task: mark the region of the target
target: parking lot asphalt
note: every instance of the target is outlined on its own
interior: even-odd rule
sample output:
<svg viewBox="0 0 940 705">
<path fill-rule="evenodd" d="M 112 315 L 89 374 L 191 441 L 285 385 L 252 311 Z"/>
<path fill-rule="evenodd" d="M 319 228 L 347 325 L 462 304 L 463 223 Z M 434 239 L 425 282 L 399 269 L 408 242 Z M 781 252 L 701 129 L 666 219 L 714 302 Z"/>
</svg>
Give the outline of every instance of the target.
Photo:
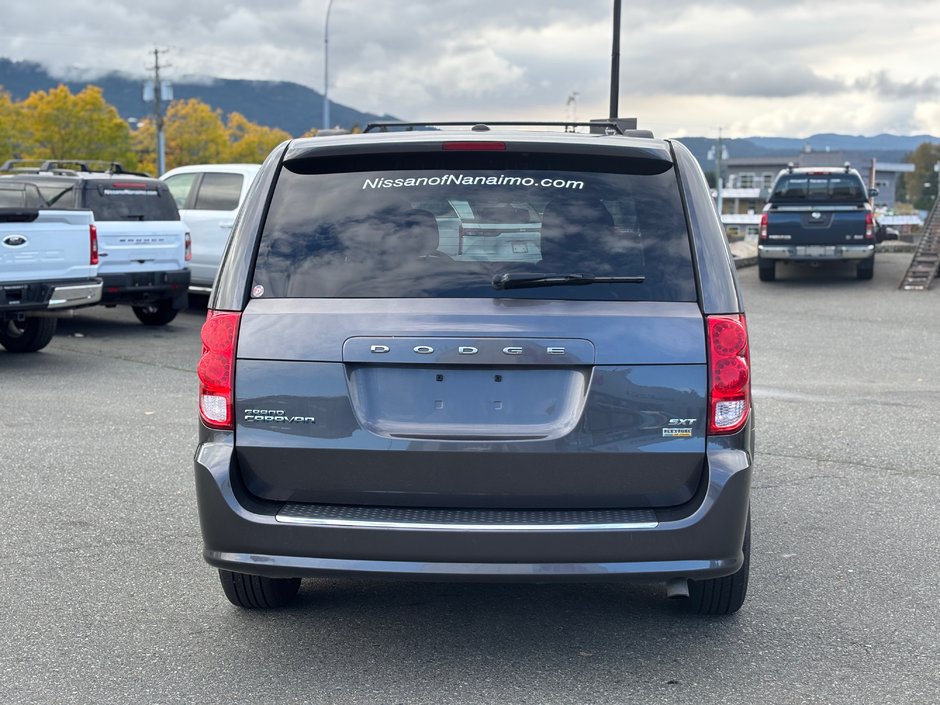
<svg viewBox="0 0 940 705">
<path fill-rule="evenodd" d="M 751 589 L 743 611 L 729 618 L 691 617 L 654 585 L 505 585 L 305 581 L 297 606 L 271 613 L 243 613 L 225 602 L 214 573 L 203 561 L 192 484 L 192 456 L 196 441 L 195 370 L 203 310 L 186 311 L 164 329 L 144 329 L 127 309 L 90 309 L 62 323 L 48 349 L 35 355 L 0 354 L 0 558 L 0 703 L 436 703 L 934 703 L 940 700 L 940 514 L 936 507 L 940 490 L 940 286 L 926 293 L 896 290 L 910 254 L 880 254 L 873 281 L 857 282 L 851 270 L 784 267 L 773 284 L 758 283 L 756 268 L 740 269 L 751 335 L 757 436 Z"/>
</svg>

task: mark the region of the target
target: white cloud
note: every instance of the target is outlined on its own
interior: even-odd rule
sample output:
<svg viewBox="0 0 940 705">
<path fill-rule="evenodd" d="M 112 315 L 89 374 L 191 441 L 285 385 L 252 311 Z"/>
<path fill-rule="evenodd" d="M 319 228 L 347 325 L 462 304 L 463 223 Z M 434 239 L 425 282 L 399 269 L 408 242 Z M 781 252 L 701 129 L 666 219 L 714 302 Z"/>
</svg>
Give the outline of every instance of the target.
<svg viewBox="0 0 940 705">
<path fill-rule="evenodd" d="M 745 133 L 804 135 L 814 131 L 862 133 L 936 131 L 940 106 L 940 17 L 936 0 L 829 0 L 824 3 L 805 0 L 638 0 L 623 7 L 621 113 L 637 115 L 643 124 L 700 134 L 721 124 Z M 444 0 L 404 3 L 334 0 L 330 23 L 330 98 L 359 109 L 411 118 L 477 118 L 563 119 L 571 91 L 579 92 L 578 116 L 606 116 L 610 59 L 611 0 L 554 1 L 546 0 Z M 159 3 L 128 3 L 115 0 L 45 0 L 41 3 L 6 3 L 3 22 L 5 41 L 0 53 L 10 58 L 39 61 L 62 73 L 77 68 L 85 74 L 114 70 L 143 74 L 152 61 L 152 47 L 170 48 L 168 78 L 199 74 L 219 77 L 294 81 L 322 91 L 324 0 L 227 0 L 221 3 L 163 0 Z"/>
</svg>

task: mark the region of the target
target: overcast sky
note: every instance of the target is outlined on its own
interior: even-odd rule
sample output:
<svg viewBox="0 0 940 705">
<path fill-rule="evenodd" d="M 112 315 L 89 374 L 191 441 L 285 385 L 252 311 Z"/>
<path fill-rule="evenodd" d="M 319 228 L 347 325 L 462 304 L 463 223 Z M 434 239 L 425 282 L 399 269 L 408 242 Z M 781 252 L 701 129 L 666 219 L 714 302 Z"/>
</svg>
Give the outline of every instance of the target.
<svg viewBox="0 0 940 705">
<path fill-rule="evenodd" d="M 620 115 L 639 117 L 640 125 L 664 136 L 715 135 L 720 125 L 727 136 L 775 135 L 801 137 L 820 132 L 863 134 L 940 134 L 940 0 L 625 0 L 623 4 Z M 334 0 L 329 25 L 330 98 L 357 109 L 412 119 L 586 119 L 608 115 L 613 0 Z M 113 70 L 144 74 L 154 46 L 169 49 L 166 76 L 172 80 L 195 74 L 231 78 L 295 81 L 323 92 L 325 0 L 152 0 L 145 3 L 109 0 L 6 0 L 3 4 L 1 57 L 41 62 L 60 75 L 77 71 L 86 76 Z"/>
</svg>

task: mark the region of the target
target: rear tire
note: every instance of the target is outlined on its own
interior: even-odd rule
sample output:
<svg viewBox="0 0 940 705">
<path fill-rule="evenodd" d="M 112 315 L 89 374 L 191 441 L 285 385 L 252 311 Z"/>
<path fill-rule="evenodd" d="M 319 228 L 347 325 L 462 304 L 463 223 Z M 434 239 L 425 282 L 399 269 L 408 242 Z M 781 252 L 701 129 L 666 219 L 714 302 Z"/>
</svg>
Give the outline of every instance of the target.
<svg viewBox="0 0 940 705">
<path fill-rule="evenodd" d="M 269 609 L 282 607 L 293 601 L 300 587 L 301 578 L 271 578 L 219 569 L 219 576 L 223 591 L 228 600 L 234 605 L 246 609 Z"/>
<path fill-rule="evenodd" d="M 176 316 L 178 312 L 173 306 L 173 299 L 165 299 L 146 305 L 133 307 L 134 313 L 141 323 L 148 326 L 158 326 L 165 325 L 173 320 Z"/>
<path fill-rule="evenodd" d="M 873 278 L 874 266 L 874 257 L 872 257 L 858 262 L 856 274 L 858 280 L 870 280 Z"/>
<path fill-rule="evenodd" d="M 719 578 L 689 581 L 689 610 L 704 615 L 729 615 L 735 613 L 742 607 L 746 597 L 749 576 L 751 521 L 749 512 L 747 521 L 743 545 L 743 562 L 741 568 L 734 574 Z"/>
<path fill-rule="evenodd" d="M 35 352 L 47 346 L 54 336 L 57 324 L 57 318 L 36 317 L 26 319 L 22 321 L 8 320 L 0 320 L 0 344 L 9 352 L 16 353 Z"/>
<path fill-rule="evenodd" d="M 758 268 L 759 280 L 766 282 L 770 282 L 775 281 L 775 275 L 776 261 L 758 258 Z"/>
</svg>

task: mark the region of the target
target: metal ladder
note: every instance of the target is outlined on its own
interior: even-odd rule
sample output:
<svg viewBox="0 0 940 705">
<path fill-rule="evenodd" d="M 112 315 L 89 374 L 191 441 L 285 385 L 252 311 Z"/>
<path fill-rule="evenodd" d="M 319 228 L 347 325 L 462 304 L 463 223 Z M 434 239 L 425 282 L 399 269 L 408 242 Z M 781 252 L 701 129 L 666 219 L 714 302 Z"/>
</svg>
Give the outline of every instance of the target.
<svg viewBox="0 0 940 705">
<path fill-rule="evenodd" d="M 927 290 L 937 275 L 940 264 L 940 197 L 934 204 L 925 222 L 922 236 L 909 266 L 899 287 L 902 290 Z"/>
</svg>

